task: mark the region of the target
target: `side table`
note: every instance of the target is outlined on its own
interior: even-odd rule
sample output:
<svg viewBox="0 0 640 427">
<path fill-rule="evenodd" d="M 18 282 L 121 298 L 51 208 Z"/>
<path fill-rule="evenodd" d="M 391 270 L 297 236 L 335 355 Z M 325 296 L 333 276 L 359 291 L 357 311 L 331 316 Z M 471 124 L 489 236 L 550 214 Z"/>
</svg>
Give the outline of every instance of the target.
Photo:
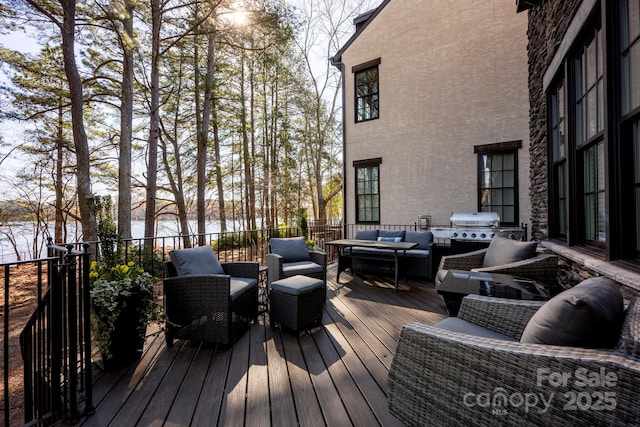
<svg viewBox="0 0 640 427">
<path fill-rule="evenodd" d="M 456 316 L 464 296 L 471 294 L 522 300 L 537 300 L 544 301 L 550 299 L 551 295 L 544 285 L 533 280 L 526 278 L 504 274 L 455 270 L 449 270 L 436 292 L 442 296 L 450 316 Z"/>
</svg>

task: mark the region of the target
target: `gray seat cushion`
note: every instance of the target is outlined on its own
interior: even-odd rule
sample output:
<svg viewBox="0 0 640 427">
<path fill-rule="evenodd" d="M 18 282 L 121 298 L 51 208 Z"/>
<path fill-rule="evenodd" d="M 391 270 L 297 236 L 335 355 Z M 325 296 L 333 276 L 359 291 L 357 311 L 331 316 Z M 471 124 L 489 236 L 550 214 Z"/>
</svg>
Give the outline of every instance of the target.
<svg viewBox="0 0 640 427">
<path fill-rule="evenodd" d="M 271 290 L 293 295 L 299 295 L 304 294 L 324 285 L 322 280 L 301 275 L 298 275 L 275 281 L 271 284 Z"/>
<path fill-rule="evenodd" d="M 381 238 L 385 239 L 388 238 L 394 238 L 394 240 L 381 240 L 383 241 L 403 241 L 403 240 L 405 236 L 405 230 L 386 230 L 382 229 L 378 231 L 378 234 L 376 241 L 377 240 Z M 397 238 L 401 239 L 397 240 Z"/>
<path fill-rule="evenodd" d="M 544 304 L 532 317 L 523 331 L 521 342 L 590 348 L 612 348 L 618 344 L 624 311 L 623 300 L 619 285 L 605 277 L 596 277 L 585 280 L 572 288 L 562 292 Z"/>
<path fill-rule="evenodd" d="M 515 342 L 517 340 L 511 337 L 491 330 L 456 317 L 451 317 L 442 320 L 434 325 L 435 327 L 455 332 L 458 332 L 481 337 Z"/>
<path fill-rule="evenodd" d="M 231 301 L 236 299 L 251 289 L 258 286 L 258 283 L 256 279 L 249 278 L 231 277 L 230 284 L 230 291 Z"/>
<path fill-rule="evenodd" d="M 323 267 L 320 265 L 311 261 L 300 261 L 296 262 L 288 263 L 283 263 L 283 272 L 286 277 L 297 275 L 308 275 L 320 273 L 323 271 Z"/>
<path fill-rule="evenodd" d="M 304 237 L 297 237 L 293 238 L 272 238 L 269 243 L 271 252 L 279 255 L 283 257 L 283 262 L 288 263 L 300 261 L 308 261 L 311 259 L 306 245 L 306 241 Z"/>
<path fill-rule="evenodd" d="M 488 248 L 483 261 L 483 267 L 492 267 L 511 263 L 531 258 L 536 256 L 537 242 L 524 242 L 499 236 L 495 236 L 492 240 Z"/>
<path fill-rule="evenodd" d="M 225 274 L 225 273 L 211 246 L 206 245 L 204 246 L 169 251 L 169 255 L 178 276 L 217 274 Z"/>
</svg>

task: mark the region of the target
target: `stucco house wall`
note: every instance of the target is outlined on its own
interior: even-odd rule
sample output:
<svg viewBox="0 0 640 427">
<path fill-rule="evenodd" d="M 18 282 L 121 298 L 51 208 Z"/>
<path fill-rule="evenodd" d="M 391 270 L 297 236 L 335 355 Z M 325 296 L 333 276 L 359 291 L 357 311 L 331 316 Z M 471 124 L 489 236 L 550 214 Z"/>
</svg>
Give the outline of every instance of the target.
<svg viewBox="0 0 640 427">
<path fill-rule="evenodd" d="M 477 211 L 478 155 L 474 153 L 474 146 L 522 140 L 522 148 L 518 150 L 519 223 L 530 223 L 531 215 L 529 196 L 529 106 L 527 76 L 527 15 L 516 13 L 513 0 L 494 0 L 485 2 L 428 0 L 390 0 L 344 48 L 339 57 L 344 74 L 345 144 L 345 223 L 355 224 L 355 186 L 353 161 L 380 157 L 380 224 L 413 224 L 421 214 L 431 215 L 433 224 L 448 225 L 451 212 Z M 379 88 L 380 110 L 379 119 L 355 123 L 353 67 L 379 58 Z"/>
</svg>

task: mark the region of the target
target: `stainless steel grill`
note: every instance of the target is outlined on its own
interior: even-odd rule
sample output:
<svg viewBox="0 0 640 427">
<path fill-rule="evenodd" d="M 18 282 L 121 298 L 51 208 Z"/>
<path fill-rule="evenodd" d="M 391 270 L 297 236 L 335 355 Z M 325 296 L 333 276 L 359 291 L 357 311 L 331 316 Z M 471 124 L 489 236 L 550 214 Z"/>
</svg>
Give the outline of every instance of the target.
<svg viewBox="0 0 640 427">
<path fill-rule="evenodd" d="M 451 215 L 450 219 L 451 227 L 435 227 L 431 228 L 434 238 L 464 241 L 489 241 L 496 235 L 502 232 L 509 233 L 511 238 L 521 239 L 524 234 L 523 228 L 500 228 L 500 216 L 495 212 L 458 212 Z"/>
</svg>

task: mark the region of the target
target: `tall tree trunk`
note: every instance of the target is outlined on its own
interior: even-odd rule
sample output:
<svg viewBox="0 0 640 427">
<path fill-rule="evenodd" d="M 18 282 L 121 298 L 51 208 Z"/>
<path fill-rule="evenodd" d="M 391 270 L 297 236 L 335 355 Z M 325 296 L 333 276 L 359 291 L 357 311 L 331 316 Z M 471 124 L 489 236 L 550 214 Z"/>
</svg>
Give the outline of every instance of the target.
<svg viewBox="0 0 640 427">
<path fill-rule="evenodd" d="M 54 233 L 54 242 L 62 243 L 66 241 L 63 232 L 63 197 L 64 199 L 62 180 L 63 182 L 64 154 L 64 149 L 65 145 L 64 136 L 64 115 L 61 99 L 58 106 L 58 117 L 56 153 L 56 168 L 55 173 L 56 177 L 55 192 L 55 210 Z"/>
<path fill-rule="evenodd" d="M 133 15 L 135 7 L 131 1 L 125 0 L 125 16 L 123 20 L 124 32 L 122 37 L 123 61 L 123 71 L 121 87 L 121 95 L 120 124 L 118 192 L 118 203 L 117 216 L 118 234 L 122 239 L 131 239 L 131 204 L 132 133 L 133 101 L 133 80 L 134 76 L 133 61 Z"/>
<path fill-rule="evenodd" d="M 76 4 L 75 0 L 60 0 L 63 10 L 63 22 L 61 27 L 62 39 L 62 47 L 65 72 L 69 86 L 71 105 L 73 136 L 77 162 L 76 169 L 78 200 L 83 236 L 83 240 L 88 242 L 97 241 L 97 226 L 95 216 L 89 208 L 89 198 L 92 197 L 91 189 L 89 148 L 86 132 L 84 127 L 83 108 L 83 89 L 75 58 L 75 20 Z"/>
<path fill-rule="evenodd" d="M 226 216 L 223 179 L 222 175 L 221 158 L 220 143 L 218 122 L 217 109 L 217 103 L 215 97 L 212 98 L 212 118 L 213 128 L 215 165 L 214 165 L 216 184 L 218 196 L 218 203 L 220 226 L 221 232 L 223 233 L 227 232 Z"/>
<path fill-rule="evenodd" d="M 202 115 L 201 128 L 198 133 L 197 162 L 197 203 L 198 233 L 200 236 L 200 244 L 204 245 L 204 234 L 206 231 L 206 181 L 207 156 L 209 125 L 211 117 L 212 101 L 213 81 L 214 76 L 215 40 L 214 32 L 210 30 L 208 37 L 207 66 L 204 89 L 204 101 L 202 111 Z"/>
<path fill-rule="evenodd" d="M 151 82 L 150 128 L 148 142 L 147 185 L 146 209 L 145 216 L 145 237 L 153 237 L 154 233 L 156 202 L 157 171 L 158 161 L 157 157 L 160 126 L 160 115 L 159 106 L 160 102 L 159 71 L 160 32 L 162 15 L 161 14 L 161 4 L 160 0 L 151 0 L 152 16 L 152 41 L 151 74 L 150 78 Z M 147 248 L 152 247 L 153 241 L 149 240 L 144 242 Z"/>
</svg>

